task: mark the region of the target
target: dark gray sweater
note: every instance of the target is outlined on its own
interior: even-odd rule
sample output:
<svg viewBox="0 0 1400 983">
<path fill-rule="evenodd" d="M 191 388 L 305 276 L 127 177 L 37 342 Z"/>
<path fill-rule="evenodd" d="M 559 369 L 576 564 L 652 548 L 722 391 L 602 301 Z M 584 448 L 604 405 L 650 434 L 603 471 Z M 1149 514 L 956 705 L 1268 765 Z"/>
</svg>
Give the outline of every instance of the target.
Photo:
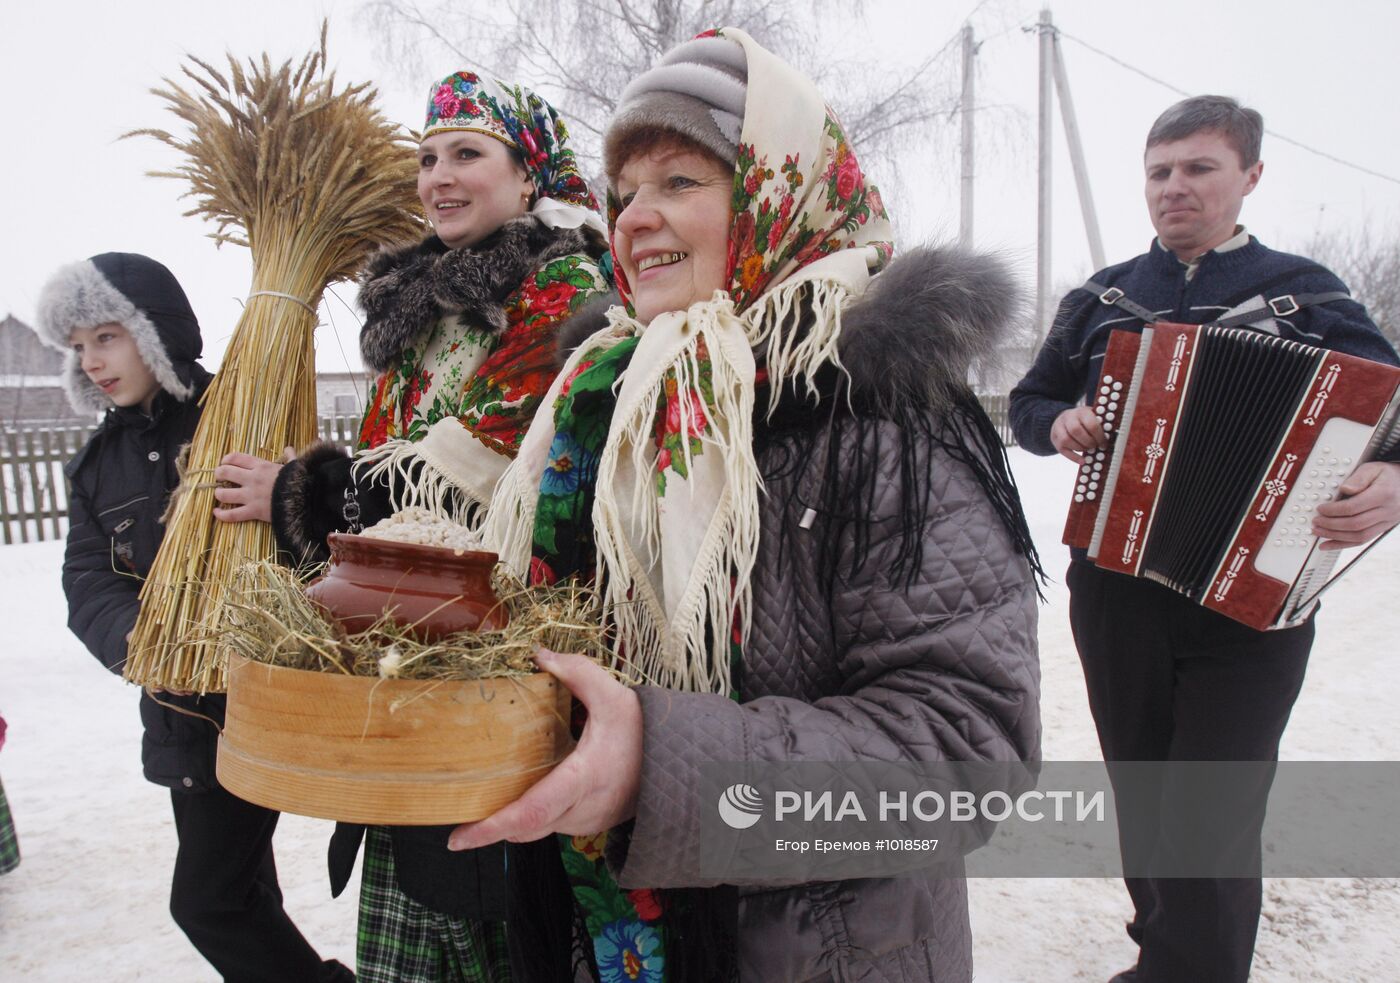
<svg viewBox="0 0 1400 983">
<path fill-rule="evenodd" d="M 1344 283 L 1331 272 L 1309 259 L 1271 250 L 1251 236 L 1248 243 L 1230 251 L 1206 253 L 1189 281 L 1184 264 L 1155 241 L 1147 253 L 1094 274 L 1093 281 L 1106 287 L 1119 287 L 1128 298 L 1158 314 L 1163 321 L 1196 324 L 1216 320 L 1237 309 L 1242 313 L 1278 296 L 1346 291 Z M 1018 442 L 1036 455 L 1055 454 L 1049 435 L 1055 418 L 1084 398 L 1097 380 L 1111 329 L 1141 330 L 1144 322 L 1116 306 L 1105 305 L 1091 291 L 1077 287 L 1062 300 L 1049 336 L 1031 368 L 1010 395 L 1010 420 Z M 1252 329 L 1392 365 L 1400 365 L 1400 359 L 1361 305 L 1349 299 L 1305 308 L 1288 317 L 1269 317 L 1251 325 Z"/>
</svg>

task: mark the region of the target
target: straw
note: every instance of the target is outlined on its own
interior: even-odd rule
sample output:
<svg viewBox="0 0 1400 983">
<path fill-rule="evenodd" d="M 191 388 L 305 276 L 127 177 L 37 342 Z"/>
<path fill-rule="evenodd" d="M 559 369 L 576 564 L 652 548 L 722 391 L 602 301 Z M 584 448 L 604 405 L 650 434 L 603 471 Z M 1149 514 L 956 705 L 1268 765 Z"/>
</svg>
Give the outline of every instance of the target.
<svg viewBox="0 0 1400 983">
<path fill-rule="evenodd" d="M 408 241 L 421 236 L 411 141 L 374 108 L 375 91 L 364 84 L 338 88 L 327 68 L 326 26 L 323 22 L 319 46 L 295 66 L 289 61 L 274 67 L 266 54 L 242 64 L 229 55 L 226 75 L 193 56 L 181 70 L 187 81 L 152 90 L 189 129 L 182 138 L 160 129 L 140 129 L 125 136 L 150 136 L 184 154 L 183 165 L 154 175 L 187 181 L 194 206 L 186 214 L 215 222 L 214 240 L 248 246 L 255 267 L 250 293 L 219 372 L 203 398 L 204 410 L 191 446 L 186 478 L 173 504 L 165 538 L 141 595 L 141 613 L 131 639 L 124 677 L 144 685 L 209 692 L 225 689 L 225 666 L 216 637 L 202 627 L 225 621 L 224 594 L 234 572 L 247 561 L 272 559 L 275 549 L 270 526 L 256 522 L 226 524 L 215 521 L 212 471 L 226 453 L 237 451 L 273 459 L 285 445 L 304 446 L 316 436 L 314 314 L 328 283 L 353 277 L 378 245 Z"/>
<path fill-rule="evenodd" d="M 527 588 L 498 566 L 492 584 L 509 621 L 500 630 L 456 633 L 431 642 L 415 638 L 411 625 L 401 625 L 385 617 L 366 630 L 349 635 L 325 617 L 321 609 L 303 594 L 303 584 L 291 570 L 266 560 L 245 563 L 237 572 L 225 595 L 226 622 L 206 627 L 229 651 L 254 661 L 303 670 L 421 680 L 465 680 L 521 676 L 538 671 L 532 657 L 541 647 L 560 652 L 578 652 L 608 667 L 615 661 L 600 623 L 597 592 L 574 583 Z"/>
</svg>

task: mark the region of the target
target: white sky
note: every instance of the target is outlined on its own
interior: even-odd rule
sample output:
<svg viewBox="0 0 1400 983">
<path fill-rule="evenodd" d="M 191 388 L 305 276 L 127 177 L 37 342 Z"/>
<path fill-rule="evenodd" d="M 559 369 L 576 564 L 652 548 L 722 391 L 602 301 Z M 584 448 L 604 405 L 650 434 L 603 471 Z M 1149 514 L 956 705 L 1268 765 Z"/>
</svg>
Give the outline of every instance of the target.
<svg viewBox="0 0 1400 983">
<path fill-rule="evenodd" d="M 0 309 L 31 323 L 41 282 L 60 264 L 106 250 L 142 251 L 169 265 L 185 286 L 204 327 L 207 365 L 216 366 L 251 280 L 246 250 L 213 246 L 201 221 L 181 217 L 180 183 L 142 176 L 175 163 L 173 153 L 149 140 L 116 141 L 125 130 L 176 122 L 146 90 L 177 70 L 185 52 L 216 61 L 226 49 L 244 57 L 266 51 L 275 59 L 298 57 L 313 44 L 322 15 L 331 16 L 330 54 L 343 81 L 375 80 L 388 117 L 416 126 L 428 82 L 458 67 L 449 56 L 426 55 L 424 66 L 391 66 L 381 59 L 355 0 L 240 0 L 236 2 L 129 0 L 119 4 L 82 0 L 50 5 L 12 0 L 0 7 Z M 1374 0 L 1213 0 L 1152 4 L 1115 0 L 1056 0 L 1051 5 L 1058 28 L 1186 90 L 1234 95 L 1263 112 L 1269 129 L 1372 169 L 1400 177 L 1393 103 L 1400 86 L 1393 39 L 1400 33 L 1400 5 Z M 1034 284 L 1037 40 L 1020 29 L 1034 22 L 1041 4 L 1030 0 L 987 0 L 971 18 L 983 45 L 978 69 L 978 127 L 977 245 L 1007 251 Z M 1175 95 L 1065 38 L 1062 42 L 1109 263 L 1140 253 L 1152 237 L 1141 196 L 1141 148 L 1147 128 Z M 1300 247 L 1318 228 L 1343 228 L 1369 221 L 1382 234 L 1400 213 L 1400 184 L 1362 174 L 1266 137 L 1264 181 L 1245 206 L 1244 221 L 1270 245 Z M 884 188 L 903 243 L 957 235 L 958 122 L 941 124 L 924 156 L 864 162 Z M 852 61 L 915 63 L 955 34 L 974 0 L 872 1 L 866 24 L 837 55 Z M 1092 273 L 1062 132 L 1056 131 L 1053 283 L 1069 285 Z M 317 363 L 324 371 L 358 367 L 355 318 L 334 299 L 324 308 Z M 458 36 L 468 31 L 470 3 L 462 2 Z M 334 291 L 349 303 L 354 291 L 343 285 Z"/>
</svg>

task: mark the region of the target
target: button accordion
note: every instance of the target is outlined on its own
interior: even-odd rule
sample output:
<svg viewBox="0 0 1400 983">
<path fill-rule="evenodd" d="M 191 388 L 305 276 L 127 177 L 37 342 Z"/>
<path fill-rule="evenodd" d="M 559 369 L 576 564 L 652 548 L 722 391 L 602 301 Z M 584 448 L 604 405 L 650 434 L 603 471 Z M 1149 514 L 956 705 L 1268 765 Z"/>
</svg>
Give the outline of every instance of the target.
<svg viewBox="0 0 1400 983">
<path fill-rule="evenodd" d="M 1109 438 L 1105 447 L 1085 455 L 1080 467 L 1064 535 L 1067 545 L 1085 548 L 1098 567 L 1159 582 L 1222 614 L 1260 630 L 1293 626 L 1308 618 L 1340 552 L 1319 550 L 1309 528 L 1317 505 L 1335 498 L 1339 487 L 1358 466 L 1395 446 L 1400 405 L 1400 369 L 1252 331 L 1225 327 L 1155 323 L 1135 332 L 1112 331 L 1092 406 Z"/>
</svg>

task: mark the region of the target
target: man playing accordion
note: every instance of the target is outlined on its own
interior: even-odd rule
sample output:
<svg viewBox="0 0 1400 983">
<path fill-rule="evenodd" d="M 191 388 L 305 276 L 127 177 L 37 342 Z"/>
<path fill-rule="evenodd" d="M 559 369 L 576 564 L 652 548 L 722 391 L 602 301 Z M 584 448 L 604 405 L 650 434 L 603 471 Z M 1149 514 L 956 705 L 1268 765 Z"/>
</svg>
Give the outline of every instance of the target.
<svg viewBox="0 0 1400 983">
<path fill-rule="evenodd" d="M 1010 394 L 1010 418 L 1019 444 L 1036 454 L 1061 454 L 1075 461 L 1107 442 L 1100 419 L 1091 408 L 1111 330 L 1140 331 L 1150 320 L 1200 325 L 1255 310 L 1261 317 L 1241 327 L 1392 365 L 1400 364 L 1395 351 L 1337 277 L 1314 261 L 1268 249 L 1237 223 L 1243 201 L 1261 179 L 1262 116 L 1229 98 L 1200 95 L 1172 105 L 1156 120 L 1145 142 L 1145 197 L 1156 238 L 1147 253 L 1096 273 L 1089 284 L 1066 295 L 1036 362 Z M 1276 761 L 1281 735 L 1300 691 L 1314 634 L 1313 619 L 1283 630 L 1257 632 L 1157 583 L 1101 569 L 1075 549 L 1069 570 L 1070 618 L 1105 762 Z M 1261 906 L 1259 877 L 1152 877 L 1130 868 L 1129 856 L 1169 864 L 1171 830 L 1189 821 L 1169 795 L 1121 786 L 1116 789 L 1127 886 L 1136 910 L 1127 932 L 1140 946 L 1139 962 L 1110 983 L 1243 983 L 1248 978 Z M 1311 527 L 1327 550 L 1368 542 L 1400 522 L 1400 464 L 1375 461 L 1359 466 L 1341 487 L 1338 501 L 1319 505 Z M 1248 821 L 1213 828 L 1209 847 L 1223 857 L 1256 858 L 1272 769 L 1260 767 L 1254 787 L 1234 790 L 1247 804 Z"/>
</svg>

